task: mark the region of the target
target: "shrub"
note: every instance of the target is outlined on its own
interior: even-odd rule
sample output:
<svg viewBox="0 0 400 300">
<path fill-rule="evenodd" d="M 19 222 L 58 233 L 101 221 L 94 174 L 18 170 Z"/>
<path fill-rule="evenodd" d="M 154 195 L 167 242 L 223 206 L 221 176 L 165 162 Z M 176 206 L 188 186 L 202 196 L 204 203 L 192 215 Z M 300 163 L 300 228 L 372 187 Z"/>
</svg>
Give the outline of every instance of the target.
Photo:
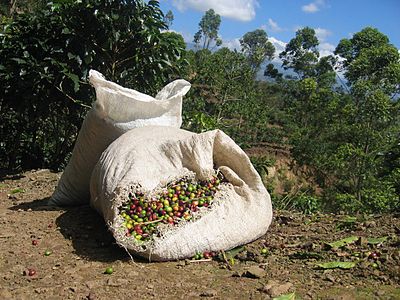
<svg viewBox="0 0 400 300">
<path fill-rule="evenodd" d="M 0 62 L 0 131 L 2 138 L 0 150 L 0 168 L 25 168 L 46 167 L 57 169 L 62 167 L 70 152 L 84 116 L 95 95 L 86 81 L 89 69 L 96 69 L 101 72 L 109 79 L 147 93 L 153 92 L 177 74 L 181 59 L 182 43 L 176 36 L 162 32 L 166 27 L 157 1 L 147 1 L 131 0 L 127 1 L 105 0 L 64 1 L 60 0 L 52 2 L 44 9 L 31 13 L 22 14 L 9 21 L 5 19 L 1 27 Z"/>
</svg>

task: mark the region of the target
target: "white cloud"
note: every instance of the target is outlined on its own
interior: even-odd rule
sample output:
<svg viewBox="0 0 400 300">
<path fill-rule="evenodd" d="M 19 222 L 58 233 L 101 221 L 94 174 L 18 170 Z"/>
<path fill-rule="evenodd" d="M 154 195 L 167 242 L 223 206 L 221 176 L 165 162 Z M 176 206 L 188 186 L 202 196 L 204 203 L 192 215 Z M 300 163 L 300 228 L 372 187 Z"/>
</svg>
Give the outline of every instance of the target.
<svg viewBox="0 0 400 300">
<path fill-rule="evenodd" d="M 230 49 L 231 50 L 236 50 L 240 51 L 241 50 L 240 39 L 241 38 L 234 38 L 236 39 L 227 40 L 223 40 L 221 47 L 226 47 Z"/>
<path fill-rule="evenodd" d="M 272 61 L 278 63 L 283 63 L 282 62 L 279 57 L 279 53 L 280 53 L 285 50 L 287 43 L 283 41 L 279 40 L 274 37 L 269 37 L 268 40 L 274 45 L 275 49 L 275 57 Z M 320 57 L 331 55 L 334 55 L 335 46 L 334 45 L 327 42 L 324 42 L 320 43 L 318 48 L 320 53 Z"/>
<path fill-rule="evenodd" d="M 325 42 L 324 43 L 320 43 L 319 47 L 318 47 L 320 55 L 320 57 L 331 55 L 334 55 L 335 46 L 329 43 Z"/>
<path fill-rule="evenodd" d="M 277 39 L 273 37 L 269 37 L 268 40 L 274 45 L 275 49 L 275 57 L 278 57 L 280 52 L 284 51 L 287 43 Z"/>
<path fill-rule="evenodd" d="M 283 51 L 285 50 L 287 43 L 274 37 L 269 37 L 268 40 L 274 45 L 275 49 L 274 58 L 272 61 L 272 63 L 278 66 L 282 65 L 282 61 L 279 57 L 279 54 Z M 334 45 L 327 42 L 321 42 L 318 48 L 321 57 L 330 55 L 334 55 L 335 46 Z M 230 50 L 234 50 L 241 51 L 240 38 L 233 38 L 235 39 L 225 40 L 223 38 L 223 42 L 221 46 L 222 47 L 226 47 L 230 49 Z"/>
<path fill-rule="evenodd" d="M 257 0 L 221 0 L 217 1 L 211 0 L 172 0 L 172 3 L 178 10 L 183 11 L 187 9 L 194 9 L 200 11 L 206 11 L 211 8 L 215 10 L 215 12 L 224 17 L 235 19 L 241 21 L 249 21 L 255 19 L 255 9 L 258 5 Z"/>
<path fill-rule="evenodd" d="M 319 41 L 322 42 L 326 40 L 326 38 L 332 34 L 333 33 L 328 30 L 323 28 L 314 28 L 316 35 Z"/>
<path fill-rule="evenodd" d="M 325 1 L 323 0 L 316 0 L 306 5 L 304 5 L 302 6 L 302 10 L 307 13 L 313 13 L 317 12 L 325 5 Z"/>
<path fill-rule="evenodd" d="M 283 51 L 285 48 L 287 43 L 284 42 L 273 37 L 268 37 L 268 41 L 269 41 L 274 45 L 275 49 L 275 59 L 273 60 L 276 60 L 279 55 L 279 53 Z M 221 47 L 226 47 L 230 49 L 231 50 L 236 50 L 241 51 L 240 38 L 236 38 L 228 40 L 222 39 L 223 41 Z"/>
<path fill-rule="evenodd" d="M 268 20 L 268 24 L 269 25 L 265 26 L 265 28 L 272 32 L 279 32 L 283 30 L 278 24 L 278 23 L 273 20 L 270 17 Z"/>
<path fill-rule="evenodd" d="M 319 11 L 319 10 L 318 6 L 314 3 L 310 3 L 310 4 L 302 6 L 302 10 L 307 13 L 314 13 L 318 11 Z"/>
</svg>

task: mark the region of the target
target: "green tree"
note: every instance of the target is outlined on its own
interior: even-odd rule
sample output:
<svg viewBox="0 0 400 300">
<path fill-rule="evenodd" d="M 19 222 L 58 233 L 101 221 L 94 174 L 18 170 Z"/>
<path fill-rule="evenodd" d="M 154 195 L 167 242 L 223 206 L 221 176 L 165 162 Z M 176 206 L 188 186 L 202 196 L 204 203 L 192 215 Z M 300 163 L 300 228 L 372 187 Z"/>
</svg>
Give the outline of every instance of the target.
<svg viewBox="0 0 400 300">
<path fill-rule="evenodd" d="M 242 52 L 232 51 L 227 48 L 222 48 L 215 52 L 205 49 L 198 51 L 189 51 L 187 57 L 189 61 L 187 75 L 192 84 L 191 92 L 184 104 L 184 128 L 199 132 L 218 128 L 222 129 L 244 148 L 263 142 L 273 143 L 282 141 L 284 133 L 280 126 L 270 126 L 268 120 L 273 119 L 277 122 L 284 119 L 277 114 L 275 108 L 278 104 L 273 103 L 278 92 L 273 90 L 268 83 L 254 81 L 254 71 L 250 66 L 247 57 Z"/>
<path fill-rule="evenodd" d="M 315 34 L 315 30 L 309 27 L 305 27 L 296 31 L 296 36 L 292 39 L 289 42 L 286 46 L 284 51 L 280 53 L 279 57 L 282 59 L 282 65 L 284 69 L 291 69 L 298 74 L 299 78 L 313 77 L 314 73 L 315 67 L 318 61 L 319 55 L 318 48 L 319 42 Z"/>
<path fill-rule="evenodd" d="M 387 152 L 389 147 L 395 140 L 400 129 L 398 116 L 400 111 L 398 102 L 391 99 L 398 90 L 400 83 L 400 56 L 397 49 L 389 43 L 389 38 L 376 29 L 367 26 L 350 39 L 342 39 L 334 52 L 343 57 L 342 66 L 350 86 L 350 92 L 353 100 L 352 104 L 351 125 L 353 138 L 348 144 L 352 151 L 352 159 L 356 165 L 349 173 L 353 175 L 351 191 L 360 203 L 363 199 L 367 190 L 371 193 L 375 191 L 379 194 L 384 186 L 387 191 L 391 189 L 383 184 L 378 184 L 377 179 L 378 171 L 382 162 L 382 157 L 378 154 Z M 387 194 L 387 198 L 393 197 Z"/>
<path fill-rule="evenodd" d="M 215 116 L 217 122 L 220 122 L 226 108 L 229 102 L 238 101 L 246 102 L 253 89 L 251 88 L 254 84 L 253 77 L 253 72 L 248 64 L 246 57 L 241 53 L 230 50 L 224 47 L 213 53 L 206 49 L 198 51 L 193 54 L 191 61 L 192 71 L 195 75 L 191 80 L 194 90 L 198 91 L 197 97 L 204 99 L 204 106 L 198 110 L 206 112 L 211 115 Z"/>
<path fill-rule="evenodd" d="M 387 181 L 391 183 L 391 186 L 393 186 L 398 197 L 398 202 L 395 208 L 400 209 L 400 131 L 397 136 L 394 140 L 392 144 L 390 145 L 385 153 L 383 153 L 383 162 L 380 167 L 379 174 L 379 179 L 382 181 Z"/>
<path fill-rule="evenodd" d="M 318 50 L 319 42 L 314 29 L 309 27 L 305 27 L 296 31 L 296 36 L 286 45 L 285 50 L 280 53 L 279 56 L 282 60 L 282 67 L 286 70 L 291 70 L 297 74 L 297 78 L 302 80 L 308 78 L 314 78 L 319 86 L 331 87 L 335 82 L 336 74 L 333 67 L 336 65 L 336 58 L 332 55 L 321 57 Z M 272 64 L 268 64 L 264 72 L 265 76 L 281 80 L 283 76 Z M 287 76 L 287 78 L 292 78 L 293 76 Z"/>
<path fill-rule="evenodd" d="M 174 18 L 173 12 L 170 9 L 164 17 L 164 21 L 168 28 L 170 28 L 172 25 Z"/>
<path fill-rule="evenodd" d="M 325 191 L 325 203 L 332 208 L 375 212 L 393 209 L 398 199 L 396 195 L 396 168 L 391 169 L 386 166 L 386 173 L 381 170 L 384 163 L 384 153 L 388 153 L 400 129 L 399 114 L 399 104 L 391 98 L 399 83 L 399 56 L 397 51 L 390 50 L 391 46 L 387 38 L 376 30 L 366 28 L 349 39 L 342 40 L 335 51 L 342 56 L 342 69 L 350 86 L 349 93 L 343 93 L 335 90 L 321 78 L 330 73 L 332 62 L 320 59 L 316 65 L 311 60 L 311 67 L 306 66 L 304 70 L 313 70 L 313 73 L 303 72 L 303 80 L 293 84 L 295 90 L 291 89 L 290 106 L 290 111 L 294 124 L 291 136 L 294 156 L 299 163 L 307 165 L 314 170 L 313 174 Z M 304 78 L 305 73 L 313 76 Z"/>
<path fill-rule="evenodd" d="M 393 94 L 400 91 L 400 56 L 397 48 L 390 43 L 388 37 L 374 28 L 367 27 L 357 33 L 350 39 L 342 39 L 339 43 L 335 50 L 335 54 L 339 55 L 343 58 L 342 65 L 347 80 L 352 85 L 361 80 L 368 81 L 375 86 L 383 91 L 387 94 Z"/>
<path fill-rule="evenodd" d="M 153 93 L 177 74 L 183 50 L 181 40 L 172 35 L 161 31 L 167 29 L 157 1 L 146 2 L 133 0 L 127 1 L 108 0 L 104 1 L 87 0 L 83 1 L 53 1 L 45 9 L 37 11 L 33 14 L 27 13 L 16 15 L 1 32 L 0 55 L 0 134 L 2 138 L 0 150 L 0 164 L 2 168 L 20 168 L 49 167 L 53 169 L 61 168 L 72 148 L 76 135 L 89 105 L 93 101 L 94 93 L 86 81 L 89 69 L 96 69 L 103 73 L 107 78 L 126 86 L 138 89 L 144 92 Z"/>
<path fill-rule="evenodd" d="M 41 9 L 45 7 L 48 1 L 44 0 L 4 0 L 0 2 L 0 17 L 3 16 L 13 16 L 13 15 L 22 13 L 27 12 L 32 12 Z"/>
<path fill-rule="evenodd" d="M 274 56 L 275 48 L 272 43 L 268 41 L 268 37 L 266 31 L 261 29 L 257 29 L 246 33 L 240 40 L 241 47 L 243 52 L 248 58 L 250 65 L 254 71 L 257 71 L 262 63 L 266 60 L 271 60 Z"/>
<path fill-rule="evenodd" d="M 203 39 L 203 44 L 202 49 L 209 49 L 213 41 L 217 47 L 222 44 L 222 40 L 218 38 L 218 33 L 221 22 L 221 18 L 220 15 L 216 14 L 213 9 L 209 9 L 204 15 L 199 23 L 199 30 L 194 36 L 194 42 L 198 46 Z"/>
</svg>

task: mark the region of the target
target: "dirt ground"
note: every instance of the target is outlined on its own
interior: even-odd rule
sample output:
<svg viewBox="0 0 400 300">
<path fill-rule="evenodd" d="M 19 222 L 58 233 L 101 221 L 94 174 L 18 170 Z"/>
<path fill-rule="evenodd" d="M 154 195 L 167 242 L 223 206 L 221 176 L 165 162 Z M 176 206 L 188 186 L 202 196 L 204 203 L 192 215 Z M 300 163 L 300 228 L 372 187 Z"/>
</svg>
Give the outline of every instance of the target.
<svg viewBox="0 0 400 300">
<path fill-rule="evenodd" d="M 272 299 L 284 295 L 281 299 L 400 299 L 400 215 L 361 215 L 353 216 L 320 214 L 308 216 L 291 212 L 275 211 L 273 223 L 265 236 L 246 246 L 237 255 L 233 251 L 225 253 L 226 260 L 198 261 L 190 260 L 161 263 L 149 263 L 136 258 L 132 261 L 127 253 L 116 245 L 100 216 L 88 206 L 65 209 L 49 209 L 45 204 L 57 184 L 60 174 L 42 170 L 33 170 L 22 174 L 2 174 L 0 184 L 0 299 L 195 299 L 199 298 L 220 299 Z M 354 262 L 341 267 L 318 265 L 326 262 Z M 107 267 L 112 267 L 114 271 L 111 275 L 103 273 Z M 345 239 L 342 245 L 326 244 Z"/>
</svg>

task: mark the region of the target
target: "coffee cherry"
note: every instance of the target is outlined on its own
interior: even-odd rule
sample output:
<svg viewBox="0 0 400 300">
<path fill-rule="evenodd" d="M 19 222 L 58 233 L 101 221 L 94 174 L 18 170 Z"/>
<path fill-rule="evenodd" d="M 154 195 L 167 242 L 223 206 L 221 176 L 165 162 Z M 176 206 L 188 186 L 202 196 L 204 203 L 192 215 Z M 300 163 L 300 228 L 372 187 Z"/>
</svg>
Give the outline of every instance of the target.
<svg viewBox="0 0 400 300">
<path fill-rule="evenodd" d="M 377 252 L 372 252 L 369 254 L 369 258 L 375 260 L 379 259 L 380 254 Z"/>
<path fill-rule="evenodd" d="M 131 236 L 139 241 L 146 241 L 159 234 L 156 227 L 161 223 L 173 225 L 177 224 L 181 219 L 188 220 L 192 219 L 192 213 L 196 212 L 200 207 L 206 208 L 210 206 L 221 180 L 225 180 L 220 172 L 218 175 L 207 180 L 195 182 L 189 182 L 185 179 L 170 183 L 167 188 L 161 191 L 158 195 L 154 195 L 151 199 L 147 199 L 142 192 L 129 193 L 127 202 L 119 208 L 120 214 L 124 221 L 121 225 L 126 229 L 125 236 Z M 205 256 L 209 257 L 211 254 L 207 252 Z M 203 253 L 198 255 L 202 257 Z"/>
<path fill-rule="evenodd" d="M 35 273 L 37 273 L 35 269 L 31 268 L 28 268 L 27 272 L 25 273 L 29 276 L 33 276 L 37 274 Z"/>
</svg>

